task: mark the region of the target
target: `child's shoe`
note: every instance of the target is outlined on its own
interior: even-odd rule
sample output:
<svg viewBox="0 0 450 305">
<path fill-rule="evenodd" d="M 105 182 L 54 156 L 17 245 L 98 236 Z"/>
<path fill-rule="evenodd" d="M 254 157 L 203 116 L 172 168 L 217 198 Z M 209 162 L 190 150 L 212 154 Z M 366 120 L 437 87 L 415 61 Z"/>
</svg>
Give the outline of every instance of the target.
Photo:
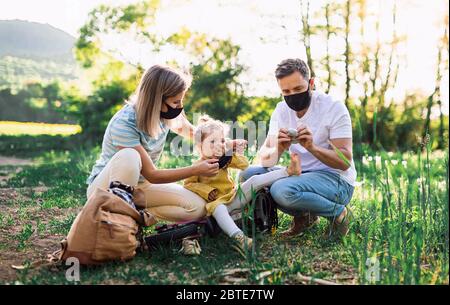
<svg viewBox="0 0 450 305">
<path fill-rule="evenodd" d="M 232 237 L 236 245 L 240 250 L 244 250 L 245 248 L 250 249 L 251 249 L 253 241 L 252 240 L 252 239 L 244 235 L 243 232 L 241 232 Z"/>
<path fill-rule="evenodd" d="M 201 249 L 201 248 L 197 239 L 192 239 L 188 237 L 187 237 L 182 240 L 182 247 L 179 252 L 181 252 L 186 255 L 200 255 Z"/>
</svg>

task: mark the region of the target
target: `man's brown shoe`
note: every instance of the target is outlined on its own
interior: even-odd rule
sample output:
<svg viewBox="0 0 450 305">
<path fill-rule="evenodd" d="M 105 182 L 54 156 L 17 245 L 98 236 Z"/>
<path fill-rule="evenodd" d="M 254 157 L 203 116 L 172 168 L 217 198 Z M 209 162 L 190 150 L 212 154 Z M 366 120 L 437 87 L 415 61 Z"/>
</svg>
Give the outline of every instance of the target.
<svg viewBox="0 0 450 305">
<path fill-rule="evenodd" d="M 285 238 L 286 237 L 291 237 L 299 234 L 309 228 L 310 228 L 319 222 L 319 217 L 315 215 L 313 215 L 309 213 L 302 214 L 304 215 L 294 217 L 290 228 L 287 230 L 280 233 L 280 236 Z"/>
</svg>

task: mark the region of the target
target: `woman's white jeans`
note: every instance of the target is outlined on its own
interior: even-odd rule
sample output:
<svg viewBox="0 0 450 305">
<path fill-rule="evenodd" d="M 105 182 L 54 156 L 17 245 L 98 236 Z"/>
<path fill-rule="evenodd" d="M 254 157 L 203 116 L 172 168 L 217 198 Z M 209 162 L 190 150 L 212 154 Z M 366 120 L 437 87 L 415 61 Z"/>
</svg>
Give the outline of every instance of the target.
<svg viewBox="0 0 450 305">
<path fill-rule="evenodd" d="M 146 203 L 145 205 L 149 212 L 154 215 L 157 219 L 175 222 L 180 222 L 196 220 L 206 216 L 205 202 L 201 197 L 180 185 L 175 183 L 159 184 L 152 184 L 147 181 L 139 184 L 139 179 L 142 166 L 140 155 L 135 149 L 129 148 L 125 148 L 118 151 L 110 160 L 105 167 L 87 188 L 87 197 L 89 197 L 96 188 L 107 190 L 111 181 L 119 181 L 125 184 L 131 185 L 144 191 Z"/>
</svg>

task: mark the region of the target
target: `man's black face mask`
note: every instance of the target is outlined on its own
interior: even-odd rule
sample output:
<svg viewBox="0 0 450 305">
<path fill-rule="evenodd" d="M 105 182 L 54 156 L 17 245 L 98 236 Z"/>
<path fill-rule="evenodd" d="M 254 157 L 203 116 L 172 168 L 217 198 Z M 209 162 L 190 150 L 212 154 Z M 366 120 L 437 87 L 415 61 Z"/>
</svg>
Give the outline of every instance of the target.
<svg viewBox="0 0 450 305">
<path fill-rule="evenodd" d="M 183 107 L 178 108 L 174 108 L 169 105 L 166 102 L 166 105 L 168 109 L 169 110 L 165 112 L 161 111 L 160 114 L 160 116 L 165 119 L 173 119 L 175 118 L 182 112 L 183 108 Z"/>
<path fill-rule="evenodd" d="M 284 99 L 289 107 L 293 110 L 296 111 L 301 111 L 305 109 L 310 105 L 311 101 L 311 96 L 310 87 L 308 84 L 308 89 L 304 92 L 287 96 L 284 96 Z"/>
</svg>

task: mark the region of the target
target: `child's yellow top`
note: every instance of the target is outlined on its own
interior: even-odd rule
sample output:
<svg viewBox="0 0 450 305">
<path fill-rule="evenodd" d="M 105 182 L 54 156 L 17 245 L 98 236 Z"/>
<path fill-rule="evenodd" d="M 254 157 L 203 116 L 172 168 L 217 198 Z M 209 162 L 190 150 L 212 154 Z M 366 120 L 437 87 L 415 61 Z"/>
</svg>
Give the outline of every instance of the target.
<svg viewBox="0 0 450 305">
<path fill-rule="evenodd" d="M 228 172 L 228 168 L 245 169 L 248 167 L 249 163 L 245 156 L 237 154 L 233 154 L 231 161 L 229 165 L 219 170 L 218 174 L 212 177 L 198 176 L 193 176 L 184 180 L 184 187 L 189 190 L 197 194 L 207 201 L 206 208 L 208 217 L 211 215 L 219 204 L 230 204 L 235 197 L 237 189 Z M 213 190 L 217 190 L 218 194 L 214 201 L 209 201 L 208 196 Z"/>
</svg>

